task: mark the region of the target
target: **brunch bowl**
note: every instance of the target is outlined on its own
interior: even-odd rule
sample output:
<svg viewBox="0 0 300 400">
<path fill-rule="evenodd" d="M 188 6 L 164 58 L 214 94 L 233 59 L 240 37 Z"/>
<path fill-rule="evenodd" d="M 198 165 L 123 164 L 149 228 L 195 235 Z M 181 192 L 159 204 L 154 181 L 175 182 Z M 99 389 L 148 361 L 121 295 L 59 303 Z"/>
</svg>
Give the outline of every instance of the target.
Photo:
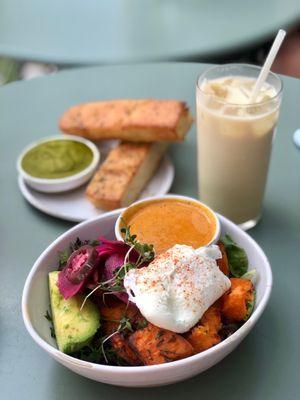
<svg viewBox="0 0 300 400">
<path fill-rule="evenodd" d="M 135 387 L 147 387 L 171 384 L 194 376 L 206 370 L 216 364 L 232 351 L 247 335 L 261 316 L 268 302 L 272 286 L 272 271 L 264 252 L 250 236 L 226 218 L 219 216 L 222 234 L 228 233 L 238 245 L 243 247 L 247 253 L 250 265 L 256 267 L 257 277 L 255 285 L 256 295 L 255 307 L 251 315 L 241 327 L 220 343 L 200 353 L 179 360 L 157 365 L 137 366 L 113 366 L 84 361 L 59 351 L 56 342 L 51 336 L 48 322 L 44 316 L 49 307 L 48 273 L 55 270 L 58 261 L 57 254 L 67 248 L 72 241 L 79 237 L 83 240 L 90 240 L 101 235 L 109 239 L 115 239 L 114 231 L 116 222 L 122 210 L 116 210 L 77 225 L 60 236 L 42 253 L 33 266 L 28 276 L 24 287 L 22 301 L 22 312 L 25 325 L 29 333 L 36 343 L 57 361 L 76 373 L 93 380 L 113 385 Z"/>
</svg>

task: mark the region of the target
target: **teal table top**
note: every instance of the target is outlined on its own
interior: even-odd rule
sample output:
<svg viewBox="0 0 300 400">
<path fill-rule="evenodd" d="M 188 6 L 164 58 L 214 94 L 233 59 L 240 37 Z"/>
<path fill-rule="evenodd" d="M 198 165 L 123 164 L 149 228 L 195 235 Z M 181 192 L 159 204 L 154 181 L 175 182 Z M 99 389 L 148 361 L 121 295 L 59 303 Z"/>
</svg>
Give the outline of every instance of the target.
<svg viewBox="0 0 300 400">
<path fill-rule="evenodd" d="M 253 0 L 247 3 L 239 0 L 216 1 L 204 0 L 164 0 L 111 0 L 107 1 L 91 0 L 49 0 L 45 1 L 35 0 L 0 0 L 0 55 L 26 60 L 30 59 L 63 64 L 86 64 L 109 63 L 156 60 L 177 60 L 191 58 L 204 59 L 251 45 L 259 44 L 273 36 L 280 27 L 288 27 L 300 19 L 300 2 L 296 0 Z"/>
<path fill-rule="evenodd" d="M 195 115 L 195 88 L 196 76 L 207 66 L 199 64 L 162 63 L 76 69 L 28 82 L 17 82 L 0 88 L 0 144 L 1 154 L 0 185 L 1 266 L 0 337 L 1 346 L 0 377 L 1 399 L 10 400 L 97 399 L 124 400 L 154 399 L 159 400 L 197 398 L 231 400 L 299 400 L 300 389 L 299 370 L 300 348 L 299 343 L 300 321 L 299 317 L 300 297 L 299 285 L 300 279 L 299 256 L 300 230 L 300 186 L 299 182 L 300 154 L 292 142 L 292 134 L 299 126 L 300 81 L 290 78 L 283 78 L 284 90 L 282 110 L 277 134 L 275 138 L 262 222 L 250 233 L 264 249 L 272 265 L 274 276 L 274 288 L 269 305 L 261 319 L 250 334 L 234 352 L 213 368 L 190 380 L 167 387 L 148 389 L 123 389 L 94 382 L 79 376 L 59 365 L 34 343 L 25 330 L 21 314 L 21 295 L 25 279 L 36 258 L 55 238 L 73 225 L 45 215 L 31 207 L 22 197 L 18 190 L 15 163 L 17 155 L 27 143 L 41 137 L 57 133 L 57 118 L 71 104 L 91 100 L 130 97 L 176 98 L 186 100 Z M 172 145 L 171 156 L 176 166 L 176 176 L 172 192 L 193 196 L 197 196 L 195 126 L 184 143 Z"/>
</svg>

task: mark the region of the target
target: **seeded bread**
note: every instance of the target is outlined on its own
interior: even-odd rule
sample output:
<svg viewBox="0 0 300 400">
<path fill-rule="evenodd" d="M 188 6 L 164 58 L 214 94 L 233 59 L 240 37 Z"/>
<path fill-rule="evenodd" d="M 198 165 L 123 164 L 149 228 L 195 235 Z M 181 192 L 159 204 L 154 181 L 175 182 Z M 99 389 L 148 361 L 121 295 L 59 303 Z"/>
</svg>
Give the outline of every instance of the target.
<svg viewBox="0 0 300 400">
<path fill-rule="evenodd" d="M 137 143 L 122 142 L 115 148 L 111 150 L 106 159 L 95 174 L 87 188 L 86 193 L 89 200 L 98 208 L 109 210 L 127 206 L 136 200 L 143 189 L 156 170 L 168 146 L 167 142 Z"/>
<path fill-rule="evenodd" d="M 191 126 L 193 119 L 185 103 L 181 101 L 173 100 L 156 100 L 152 99 L 126 100 L 122 100 L 102 101 L 90 103 L 86 103 L 73 106 L 62 115 L 59 124 L 60 128 L 64 133 L 82 136 L 94 140 L 119 139 L 124 141 L 141 142 L 166 141 L 178 141 L 183 140 Z"/>
</svg>

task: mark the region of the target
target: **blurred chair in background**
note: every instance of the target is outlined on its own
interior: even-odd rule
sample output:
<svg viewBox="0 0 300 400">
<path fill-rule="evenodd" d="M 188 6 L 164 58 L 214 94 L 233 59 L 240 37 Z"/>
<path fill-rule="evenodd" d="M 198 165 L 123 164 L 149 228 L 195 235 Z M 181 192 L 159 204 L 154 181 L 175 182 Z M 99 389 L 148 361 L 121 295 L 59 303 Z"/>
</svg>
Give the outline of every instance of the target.
<svg viewBox="0 0 300 400">
<path fill-rule="evenodd" d="M 300 78 L 300 28 L 291 32 L 286 39 L 282 47 L 274 64 L 272 69 L 274 72 L 294 77 Z"/>
</svg>

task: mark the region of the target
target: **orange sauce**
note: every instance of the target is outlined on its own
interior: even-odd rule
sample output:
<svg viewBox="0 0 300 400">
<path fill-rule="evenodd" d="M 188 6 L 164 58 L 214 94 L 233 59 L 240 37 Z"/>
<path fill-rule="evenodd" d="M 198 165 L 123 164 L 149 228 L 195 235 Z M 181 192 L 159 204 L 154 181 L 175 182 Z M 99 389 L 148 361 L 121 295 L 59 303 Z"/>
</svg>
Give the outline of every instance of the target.
<svg viewBox="0 0 300 400">
<path fill-rule="evenodd" d="M 214 237 L 216 230 L 216 220 L 214 214 L 206 207 L 198 203 L 193 201 L 169 198 L 161 200 L 150 200 L 132 207 L 125 211 L 123 218 L 126 224 L 130 226 L 131 234 L 136 234 L 139 241 L 153 245 L 157 254 L 165 251 L 169 248 L 176 244 L 185 244 L 197 248 L 208 244 Z"/>
</svg>

